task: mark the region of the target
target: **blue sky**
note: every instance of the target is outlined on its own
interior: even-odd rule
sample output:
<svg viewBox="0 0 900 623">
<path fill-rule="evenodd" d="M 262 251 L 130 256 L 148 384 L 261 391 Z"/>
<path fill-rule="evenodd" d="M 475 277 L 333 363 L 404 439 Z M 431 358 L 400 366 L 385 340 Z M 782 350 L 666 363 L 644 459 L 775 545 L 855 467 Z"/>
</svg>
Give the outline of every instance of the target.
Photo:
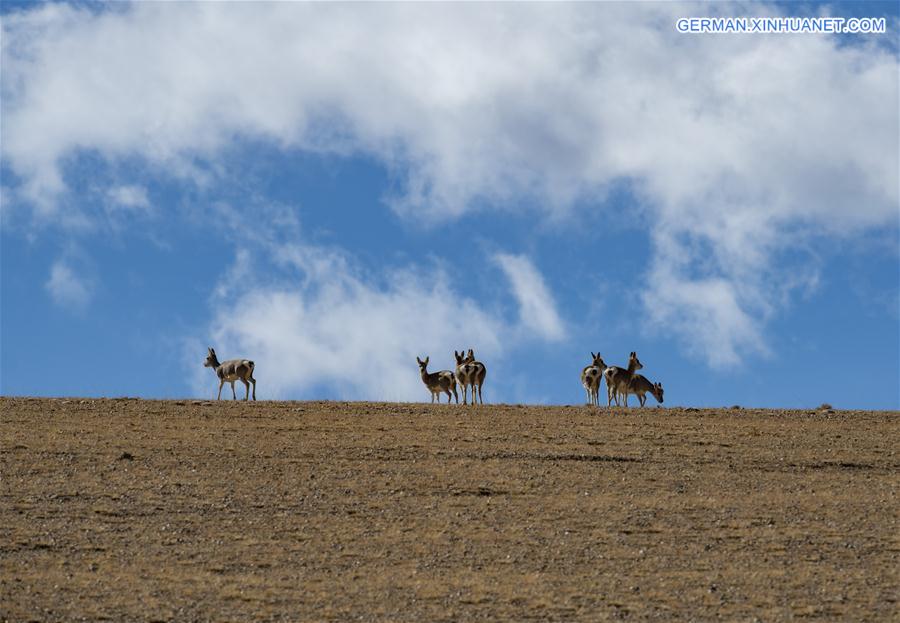
<svg viewBox="0 0 900 623">
<path fill-rule="evenodd" d="M 897 4 L 889 2 L 840 4 L 405 4 L 377 5 L 154 3 L 127 5 L 3 3 L 0 391 L 3 395 L 213 396 L 218 384 L 202 363 L 208 344 L 223 356 L 256 360 L 259 398 L 428 400 L 414 357 L 429 355 L 434 370 L 451 367 L 453 350 L 473 347 L 488 367 L 487 401 L 578 404 L 585 399 L 577 377 L 593 351 L 620 365 L 636 349 L 647 377 L 665 384 L 667 404 L 897 409 L 900 404 L 900 218 L 898 168 Z M 676 18 L 712 13 L 731 15 L 887 16 L 889 34 L 850 37 L 681 35 L 673 29 Z"/>
</svg>

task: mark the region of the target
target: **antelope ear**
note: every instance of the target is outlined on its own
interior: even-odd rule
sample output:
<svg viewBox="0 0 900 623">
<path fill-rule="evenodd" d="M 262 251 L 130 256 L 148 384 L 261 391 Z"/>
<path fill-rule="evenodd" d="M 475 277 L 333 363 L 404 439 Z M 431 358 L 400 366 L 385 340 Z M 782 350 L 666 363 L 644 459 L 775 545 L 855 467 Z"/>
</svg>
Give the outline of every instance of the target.
<svg viewBox="0 0 900 623">
<path fill-rule="evenodd" d="M 426 356 L 425 360 L 422 363 L 426 365 L 428 364 L 429 360 L 429 356 Z"/>
<path fill-rule="evenodd" d="M 416 359 L 419 364 L 423 363 L 422 362 L 418 356 L 416 356 Z"/>
<path fill-rule="evenodd" d="M 596 356 L 593 352 L 589 353 L 591 354 L 591 358 L 594 359 L 596 358 Z"/>
<path fill-rule="evenodd" d="M 208 351 L 210 355 L 215 355 L 215 352 L 213 348 L 212 347 L 208 347 Z"/>
</svg>

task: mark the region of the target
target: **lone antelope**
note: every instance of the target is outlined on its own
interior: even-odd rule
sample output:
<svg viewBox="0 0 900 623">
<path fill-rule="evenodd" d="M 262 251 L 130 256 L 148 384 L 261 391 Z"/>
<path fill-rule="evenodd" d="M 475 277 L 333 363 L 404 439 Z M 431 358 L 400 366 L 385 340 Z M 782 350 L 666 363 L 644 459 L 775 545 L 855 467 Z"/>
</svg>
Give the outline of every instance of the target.
<svg viewBox="0 0 900 623">
<path fill-rule="evenodd" d="M 440 393 L 445 392 L 448 397 L 448 404 L 450 403 L 451 391 L 458 405 L 458 396 L 456 386 L 456 379 L 453 372 L 446 370 L 433 373 L 427 373 L 427 366 L 430 358 L 427 355 L 424 361 L 417 358 L 422 380 L 431 393 L 433 404 L 436 398 L 440 403 Z"/>
<path fill-rule="evenodd" d="M 599 353 L 595 354 L 591 351 L 592 364 L 583 369 L 581 375 L 581 381 L 587 393 L 588 404 L 596 406 L 599 406 L 599 388 L 603 373 L 607 367 Z"/>
<path fill-rule="evenodd" d="M 463 404 L 467 404 L 468 386 L 472 386 L 472 404 L 476 404 L 476 389 L 479 401 L 483 405 L 483 399 L 482 386 L 486 376 L 486 368 L 483 363 L 476 361 L 473 349 L 469 349 L 468 353 L 464 355 L 462 352 L 454 351 L 454 356 L 457 364 L 456 371 L 456 376 L 458 381 L 463 388 L 464 396 Z"/>
<path fill-rule="evenodd" d="M 249 400 L 251 382 L 253 386 L 253 400 L 256 400 L 255 390 L 256 388 L 256 381 L 253 377 L 253 373 L 255 366 L 254 361 L 243 359 L 236 359 L 230 360 L 220 363 L 213 348 L 208 347 L 208 355 L 204 363 L 204 367 L 212 367 L 220 381 L 217 400 L 221 398 L 222 387 L 226 381 L 230 383 L 233 394 L 233 398 L 237 400 L 234 386 L 235 380 L 240 380 L 246 385 L 246 393 L 245 400 Z"/>
<path fill-rule="evenodd" d="M 652 383 L 645 377 L 639 374 L 635 374 L 628 384 L 626 392 L 626 399 L 628 394 L 633 394 L 637 396 L 642 407 L 645 405 L 647 392 L 652 394 L 659 404 L 663 403 L 663 397 L 664 391 L 660 382 Z"/>
<path fill-rule="evenodd" d="M 604 372 L 604 376 L 606 380 L 608 393 L 608 405 L 609 407 L 614 398 L 617 406 L 619 406 L 619 399 L 618 394 L 623 394 L 625 406 L 627 407 L 627 390 L 628 384 L 634 376 L 635 372 L 643 367 L 636 354 L 633 350 L 629 357 L 629 361 L 627 369 L 616 366 L 609 367 Z"/>
</svg>

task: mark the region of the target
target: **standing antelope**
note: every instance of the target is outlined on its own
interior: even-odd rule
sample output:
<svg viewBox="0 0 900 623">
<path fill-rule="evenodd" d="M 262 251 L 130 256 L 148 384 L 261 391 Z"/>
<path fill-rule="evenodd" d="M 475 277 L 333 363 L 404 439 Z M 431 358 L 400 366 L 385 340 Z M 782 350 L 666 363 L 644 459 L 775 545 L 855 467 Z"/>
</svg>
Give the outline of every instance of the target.
<svg viewBox="0 0 900 623">
<path fill-rule="evenodd" d="M 246 393 L 245 400 L 249 400 L 251 382 L 253 386 L 253 400 L 256 400 L 255 390 L 256 388 L 256 381 L 253 377 L 253 373 L 255 366 L 254 361 L 243 359 L 236 359 L 230 360 L 220 363 L 213 348 L 208 347 L 208 355 L 204 363 L 204 367 L 212 367 L 220 381 L 217 400 L 221 398 L 222 387 L 226 381 L 230 383 L 233 394 L 233 398 L 237 400 L 233 382 L 240 380 L 246 385 Z"/>
<path fill-rule="evenodd" d="M 473 403 L 474 405 L 475 397 L 474 393 L 477 386 L 480 405 L 483 404 L 482 388 L 486 375 L 486 368 L 483 363 L 476 360 L 474 350 L 470 347 L 466 358 L 466 362 L 476 367 L 473 386 Z"/>
<path fill-rule="evenodd" d="M 661 383 L 652 383 L 645 377 L 639 374 L 635 374 L 628 384 L 626 391 L 626 400 L 628 394 L 633 394 L 637 396 L 642 407 L 646 404 L 646 393 L 650 392 L 659 404 L 663 403 L 663 395 L 664 391 Z"/>
<path fill-rule="evenodd" d="M 583 369 L 581 375 L 581 381 L 587 393 L 588 404 L 599 407 L 599 388 L 603 373 L 607 367 L 599 353 L 595 354 L 591 351 L 592 364 Z"/>
<path fill-rule="evenodd" d="M 456 380 L 453 372 L 446 370 L 433 373 L 427 373 L 427 366 L 430 358 L 427 355 L 424 361 L 417 358 L 422 380 L 431 393 L 433 404 L 436 397 L 439 404 L 440 401 L 440 393 L 445 392 L 448 397 L 448 404 L 450 403 L 451 391 L 458 405 L 458 396 L 456 386 Z"/>
<path fill-rule="evenodd" d="M 627 407 L 627 387 L 637 370 L 644 368 L 636 355 L 636 352 L 632 351 L 629 357 L 629 361 L 627 369 L 616 366 L 609 367 L 604 372 L 604 376 L 606 380 L 608 393 L 608 407 L 615 398 L 616 405 L 619 406 L 619 399 L 618 394 L 623 393 L 625 406 Z"/>
<path fill-rule="evenodd" d="M 486 374 L 486 369 L 484 364 L 475 360 L 473 349 L 469 349 L 468 354 L 464 355 L 463 352 L 454 351 L 454 356 L 457 364 L 456 371 L 457 380 L 463 388 L 464 396 L 464 400 L 463 404 L 467 404 L 468 386 L 472 386 L 472 405 L 476 404 L 476 392 L 483 405 L 482 387 Z"/>
</svg>

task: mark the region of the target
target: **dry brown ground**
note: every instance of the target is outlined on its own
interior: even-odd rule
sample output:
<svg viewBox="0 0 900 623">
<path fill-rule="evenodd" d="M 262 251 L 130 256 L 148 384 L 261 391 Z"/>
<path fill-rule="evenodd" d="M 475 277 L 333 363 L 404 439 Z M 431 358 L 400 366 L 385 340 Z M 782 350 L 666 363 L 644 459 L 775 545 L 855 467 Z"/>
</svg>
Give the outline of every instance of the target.
<svg viewBox="0 0 900 623">
<path fill-rule="evenodd" d="M 899 620 L 900 552 L 900 413 L 639 409 L 609 413 L 585 407 L 487 406 L 475 409 L 417 404 L 156 401 L 0 398 L 0 620 L 180 621 L 321 620 L 455 621 L 492 620 Z"/>
</svg>

